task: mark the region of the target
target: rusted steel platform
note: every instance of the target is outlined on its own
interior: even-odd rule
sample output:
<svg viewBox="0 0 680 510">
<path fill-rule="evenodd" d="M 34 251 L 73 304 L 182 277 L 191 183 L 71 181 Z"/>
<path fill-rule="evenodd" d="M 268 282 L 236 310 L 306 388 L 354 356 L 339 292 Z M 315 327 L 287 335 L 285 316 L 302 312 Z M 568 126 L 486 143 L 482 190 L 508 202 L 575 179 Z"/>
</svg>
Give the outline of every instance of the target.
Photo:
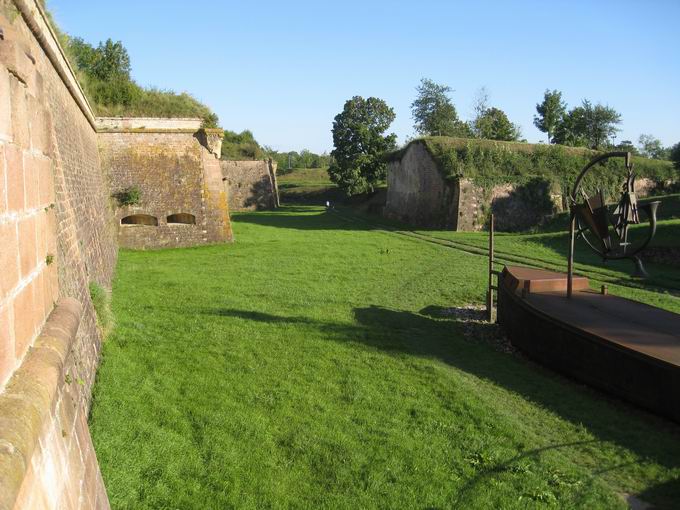
<svg viewBox="0 0 680 510">
<path fill-rule="evenodd" d="M 516 266 L 507 266 L 499 277 L 498 320 L 506 330 L 512 343 L 530 357 L 551 368 L 680 423 L 680 315 L 627 299 L 588 290 L 588 280 L 582 277 L 574 278 L 574 293 L 571 299 L 566 298 L 566 275 Z"/>
</svg>

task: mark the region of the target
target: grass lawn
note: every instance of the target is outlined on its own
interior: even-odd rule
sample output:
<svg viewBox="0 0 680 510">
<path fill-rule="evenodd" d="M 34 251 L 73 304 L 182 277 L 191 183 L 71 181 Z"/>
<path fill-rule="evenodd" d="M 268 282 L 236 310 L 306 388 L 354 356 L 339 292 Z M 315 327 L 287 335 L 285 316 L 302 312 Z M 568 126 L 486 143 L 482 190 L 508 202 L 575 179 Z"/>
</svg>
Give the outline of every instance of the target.
<svg viewBox="0 0 680 510">
<path fill-rule="evenodd" d="M 632 262 L 628 260 L 602 262 L 601 258 L 589 250 L 582 241 L 577 241 L 575 272 L 588 276 L 592 287 L 597 289 L 603 284 L 608 285 L 613 293 L 665 308 L 680 314 L 680 268 L 650 263 L 644 263 L 650 277 L 644 281 L 631 277 L 634 268 Z M 496 235 L 496 248 L 497 258 L 503 263 L 529 265 L 566 272 L 569 238 L 566 232 L 560 233 L 534 234 L 521 235 L 500 233 Z M 429 239 L 447 241 L 486 252 L 488 244 L 488 235 L 484 232 L 467 233 L 414 231 L 419 235 Z M 680 220 L 666 220 L 659 223 L 655 240 L 672 239 L 680 236 Z M 673 245 L 670 241 L 666 245 Z"/>
<path fill-rule="evenodd" d="M 285 173 L 280 171 L 277 176 L 277 181 L 280 198 L 283 203 L 308 203 L 323 204 L 328 199 L 334 201 L 342 196 L 336 184 L 331 181 L 326 168 L 315 168 L 311 169 L 293 169 Z"/>
<path fill-rule="evenodd" d="M 220 509 L 225 508 L 626 508 L 622 493 L 634 494 L 661 507 L 676 508 L 680 505 L 680 428 L 562 378 L 518 356 L 505 354 L 490 344 L 466 340 L 460 323 L 442 311 L 483 301 L 486 258 L 384 229 L 345 211 L 327 212 L 317 207 L 290 206 L 276 211 L 234 214 L 236 244 L 149 252 L 121 251 L 113 295 L 117 326 L 106 342 L 94 394 L 90 427 L 113 509 L 174 508 Z M 620 287 L 633 296 L 649 297 L 649 290 Z M 673 309 L 676 298 L 667 294 L 657 298 Z M 449 233 L 426 232 L 446 239 Z"/>
</svg>

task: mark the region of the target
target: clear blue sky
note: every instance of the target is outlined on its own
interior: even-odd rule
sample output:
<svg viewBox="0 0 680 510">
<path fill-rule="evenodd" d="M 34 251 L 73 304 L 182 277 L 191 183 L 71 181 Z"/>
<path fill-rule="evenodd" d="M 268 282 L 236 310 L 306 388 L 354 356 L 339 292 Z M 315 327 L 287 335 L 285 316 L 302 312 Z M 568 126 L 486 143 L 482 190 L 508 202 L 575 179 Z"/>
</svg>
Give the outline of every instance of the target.
<svg viewBox="0 0 680 510">
<path fill-rule="evenodd" d="M 354 95 L 383 97 L 398 116 L 392 127 L 402 141 L 413 134 L 410 106 L 421 76 L 453 87 L 452 98 L 462 119 L 469 119 L 476 91 L 484 85 L 490 93 L 490 104 L 501 108 L 522 128 L 523 136 L 532 142 L 545 138 L 531 123 L 536 105 L 546 88 L 559 88 L 570 106 L 584 98 L 610 105 L 622 114 L 623 122 L 617 140 L 636 140 L 641 133 L 655 134 L 667 146 L 680 140 L 680 0 L 464 1 L 294 1 L 219 1 L 139 0 L 134 1 L 47 0 L 61 28 L 92 43 L 109 38 L 122 41 L 130 53 L 134 78 L 139 84 L 190 92 L 218 113 L 223 127 L 237 131 L 250 128 L 260 142 L 280 150 L 308 148 L 319 152 L 332 149 L 331 124 L 346 99 Z"/>
</svg>

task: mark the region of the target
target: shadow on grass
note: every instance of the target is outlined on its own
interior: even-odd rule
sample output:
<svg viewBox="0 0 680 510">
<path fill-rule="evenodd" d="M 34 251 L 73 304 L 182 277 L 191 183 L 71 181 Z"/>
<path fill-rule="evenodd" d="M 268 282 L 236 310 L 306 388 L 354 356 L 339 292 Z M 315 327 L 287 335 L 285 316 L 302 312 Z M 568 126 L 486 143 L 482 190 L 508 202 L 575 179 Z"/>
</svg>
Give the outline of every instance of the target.
<svg viewBox="0 0 680 510">
<path fill-rule="evenodd" d="M 355 325 L 319 321 L 305 317 L 288 317 L 253 311 L 221 309 L 205 309 L 197 311 L 203 314 L 237 318 L 270 324 L 285 323 L 302 323 L 317 328 L 333 341 L 362 343 L 371 348 L 421 357 L 435 357 L 451 366 L 490 381 L 547 409 L 574 424 L 583 424 L 596 438 L 595 442 L 611 442 L 633 451 L 642 458 L 651 460 L 669 469 L 680 468 L 680 428 L 671 422 L 656 417 L 597 391 L 588 389 L 527 360 L 496 352 L 489 346 L 462 340 L 459 331 L 460 321 L 445 316 L 444 310 L 434 306 L 427 307 L 419 313 L 387 309 L 379 305 L 354 309 Z M 640 498 L 662 504 L 680 501 L 680 481 L 674 480 L 647 490 Z M 624 465 L 602 466 L 594 475 L 622 468 Z M 579 447 L 582 443 L 569 443 L 547 448 Z M 525 456 L 538 454 L 542 450 L 538 449 L 521 454 Z M 667 435 L 663 441 L 657 437 L 660 432 Z M 678 441 L 669 441 L 668 436 L 675 437 Z M 489 469 L 496 471 L 501 468 L 496 466 Z M 491 476 L 491 472 L 477 477 Z M 512 458 L 505 465 L 516 461 Z M 477 483 L 473 478 L 468 484 Z"/>
<path fill-rule="evenodd" d="M 377 228 L 365 222 L 353 221 L 344 218 L 330 211 L 301 206 L 286 206 L 274 212 L 242 213 L 234 216 L 234 221 L 241 223 L 247 223 L 262 226 L 299 230 L 334 230 L 367 231 Z"/>
<path fill-rule="evenodd" d="M 286 206 L 276 211 L 251 213 L 242 213 L 234 215 L 234 221 L 284 229 L 291 229 L 305 231 L 320 230 L 366 231 L 392 229 L 408 229 L 403 223 L 382 218 L 376 219 L 354 214 L 345 208 L 326 210 L 319 207 L 301 206 Z M 628 260 L 619 260 L 603 263 L 602 259 L 587 248 L 580 240 L 576 250 L 576 263 L 593 267 L 590 275 L 590 269 L 580 272 L 596 280 L 598 276 L 598 268 L 618 271 L 623 274 L 618 278 L 610 272 L 605 275 L 609 283 L 656 292 L 665 292 L 673 296 L 680 296 L 680 270 L 674 267 L 657 264 L 644 264 L 651 276 L 643 280 L 632 278 L 633 264 Z M 554 264 L 553 256 L 563 260 L 566 268 L 568 252 L 568 233 L 563 233 L 535 235 L 522 238 L 529 244 L 519 244 L 515 247 L 506 248 L 500 243 L 496 253 L 501 257 L 505 254 L 520 258 L 520 264 Z M 550 250 L 554 255 L 548 256 L 548 262 L 544 261 L 545 256 L 532 257 L 531 244 L 540 245 Z M 660 232 L 664 232 L 664 228 L 677 232 L 680 225 L 662 225 L 658 226 Z M 438 237 L 434 234 L 434 238 L 446 241 L 448 238 Z"/>
<path fill-rule="evenodd" d="M 640 494 L 638 496 L 640 500 L 647 502 L 666 502 L 666 501 L 670 503 L 667 508 L 678 508 L 679 504 L 680 486 L 680 479 L 676 478 L 653 486 L 645 490 Z"/>
</svg>

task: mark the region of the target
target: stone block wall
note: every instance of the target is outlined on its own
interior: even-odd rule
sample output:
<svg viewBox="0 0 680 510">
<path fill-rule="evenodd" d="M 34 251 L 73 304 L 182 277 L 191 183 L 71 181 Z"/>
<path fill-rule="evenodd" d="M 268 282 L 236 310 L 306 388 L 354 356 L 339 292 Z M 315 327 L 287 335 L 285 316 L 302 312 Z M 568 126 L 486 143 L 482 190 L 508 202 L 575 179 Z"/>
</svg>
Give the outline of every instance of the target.
<svg viewBox="0 0 680 510">
<path fill-rule="evenodd" d="M 565 210 L 566 202 L 560 190 L 546 180 L 539 177 L 517 184 L 506 183 L 489 186 L 483 186 L 470 179 L 444 179 L 434 160 L 423 143 L 411 143 L 398 160 L 388 163 L 388 186 L 386 204 L 383 210 L 384 216 L 420 227 L 464 231 L 472 231 L 485 229 L 490 213 L 494 213 L 496 229 L 500 231 L 521 231 L 538 225 L 553 214 Z M 647 196 L 655 187 L 654 180 L 640 177 L 636 182 L 636 191 L 639 197 Z"/>
<path fill-rule="evenodd" d="M 82 307 L 76 299 L 62 298 L 51 313 L 44 328 L 0 397 L 0 424 L 4 441 L 0 471 L 0 509 L 108 509 L 108 500 L 87 425 L 87 414 L 83 408 L 79 388 L 81 380 L 75 375 L 74 358 L 71 354 L 82 317 Z"/>
<path fill-rule="evenodd" d="M 271 159 L 260 161 L 228 161 L 224 160 L 220 162 L 223 178 L 228 185 L 230 208 L 234 210 L 251 210 L 272 209 L 279 206 L 278 190 L 276 176 L 277 163 Z"/>
<path fill-rule="evenodd" d="M 524 184 L 501 184 L 488 188 L 478 185 L 469 179 L 460 179 L 456 184 L 459 190 L 457 231 L 476 231 L 486 228 L 490 213 L 494 214 L 496 231 L 522 231 L 541 224 L 545 219 L 563 210 L 562 197 L 558 190 L 552 189 L 549 183 L 540 179 Z"/>
<path fill-rule="evenodd" d="M 187 246 L 230 241 L 232 237 L 226 190 L 223 182 L 218 159 L 222 130 L 200 130 L 200 119 L 97 119 L 102 168 L 110 176 L 112 196 L 129 188 L 136 188 L 142 193 L 138 204 L 121 206 L 113 200 L 115 210 L 114 219 L 120 246 L 137 249 Z M 140 215 L 144 216 L 143 223 L 135 223 Z M 177 223 L 178 219 L 189 223 Z"/>
<path fill-rule="evenodd" d="M 0 0 L 0 207 L 0 412 L 0 508 L 107 508 L 105 492 L 89 438 L 87 423 L 91 392 L 102 343 L 89 293 L 90 281 L 109 286 L 117 257 L 107 181 L 100 167 L 94 117 L 42 9 L 35 0 Z M 58 321 L 49 338 L 63 337 L 62 348 L 41 339 L 49 329 L 55 302 L 69 297 L 71 321 Z"/>
<path fill-rule="evenodd" d="M 562 209 L 562 196 L 540 183 L 533 182 L 528 185 L 501 184 L 486 188 L 469 179 L 448 180 L 443 178 L 433 158 L 422 143 L 415 143 L 410 145 L 399 161 L 391 161 L 388 166 L 388 186 L 386 203 L 383 214 L 387 217 L 400 220 L 419 227 L 463 231 L 472 231 L 484 229 L 491 211 L 496 215 L 496 229 L 509 231 L 525 229 L 538 224 L 547 216 Z M 534 197 L 537 192 L 542 195 Z"/>
<path fill-rule="evenodd" d="M 399 161 L 389 162 L 387 182 L 388 187 L 386 203 L 383 213 L 386 217 L 423 227 L 456 230 L 458 226 L 458 211 L 459 189 L 456 183 L 444 179 L 439 171 L 435 162 L 422 144 L 412 144 Z"/>
</svg>

